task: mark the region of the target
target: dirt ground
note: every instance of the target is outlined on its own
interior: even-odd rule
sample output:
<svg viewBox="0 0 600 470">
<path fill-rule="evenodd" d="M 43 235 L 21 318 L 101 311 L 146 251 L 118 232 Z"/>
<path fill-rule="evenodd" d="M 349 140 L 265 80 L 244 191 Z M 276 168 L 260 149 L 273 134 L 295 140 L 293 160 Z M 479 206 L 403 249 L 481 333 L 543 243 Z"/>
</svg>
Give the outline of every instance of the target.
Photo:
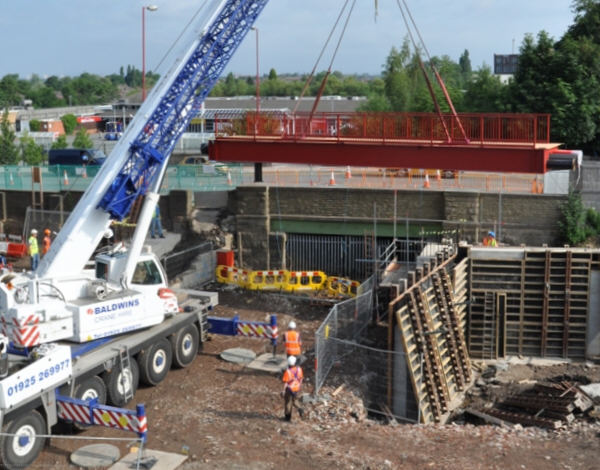
<svg viewBox="0 0 600 470">
<path fill-rule="evenodd" d="M 429 425 L 387 424 L 368 419 L 360 409 L 360 402 L 347 387 L 334 396 L 332 387 L 324 387 L 321 396 L 328 397 L 315 404 L 305 404 L 303 419 L 296 414 L 292 423 L 283 421 L 283 401 L 279 395 L 281 388 L 280 376 L 250 370 L 241 365 L 220 360 L 219 353 L 228 348 L 241 347 L 260 353 L 271 350 L 265 341 L 213 335 L 193 364 L 185 370 L 172 370 L 166 380 L 157 386 L 140 388 L 134 401 L 146 404 L 149 428 L 147 448 L 185 454 L 189 457 L 181 470 L 246 469 L 405 469 L 599 469 L 600 427 L 597 421 L 580 420 L 560 431 L 548 431 L 536 428 L 505 428 L 467 424 Z M 277 313 L 281 330 L 292 317 L 298 322 L 307 352 L 305 391 L 312 392 L 314 374 L 310 363 L 314 332 L 326 313 L 328 306 L 229 291 L 220 293 L 220 304 L 213 314 L 228 317 L 238 314 L 241 319 L 264 320 L 268 314 Z M 576 374 L 600 381 L 600 367 L 562 364 L 549 369 L 539 366 L 526 365 L 510 366 L 504 377 L 499 373 L 495 390 L 508 390 L 520 381 L 561 376 L 576 367 Z M 69 452 L 82 446 L 96 442 L 76 441 L 55 437 L 31 468 L 76 468 L 68 463 Z M 77 435 L 81 437 L 131 437 L 112 430 L 93 428 Z M 471 397 L 471 405 L 494 398 Z M 127 443 L 113 443 L 119 446 L 122 455 L 128 451 Z"/>
</svg>

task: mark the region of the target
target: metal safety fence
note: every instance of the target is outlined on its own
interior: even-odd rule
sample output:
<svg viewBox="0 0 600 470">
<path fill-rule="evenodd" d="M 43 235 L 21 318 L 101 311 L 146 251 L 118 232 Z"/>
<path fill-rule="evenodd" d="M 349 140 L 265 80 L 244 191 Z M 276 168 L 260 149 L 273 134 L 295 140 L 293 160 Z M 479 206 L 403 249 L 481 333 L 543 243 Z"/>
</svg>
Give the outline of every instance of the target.
<svg viewBox="0 0 600 470">
<path fill-rule="evenodd" d="M 418 422 L 420 418 L 418 405 L 409 376 L 406 373 L 407 364 L 404 352 L 378 349 L 354 341 L 330 337 L 326 341 L 329 349 L 335 352 L 335 360 L 330 363 L 327 380 L 330 387 L 336 388 L 344 383 L 346 389 L 362 400 L 364 408 L 374 417 L 389 419 L 394 419 L 405 422 Z M 417 363 L 416 368 L 422 367 Z"/>
<path fill-rule="evenodd" d="M 357 341 L 364 333 L 372 318 L 373 304 L 374 276 L 369 279 L 359 286 L 358 294 L 355 298 L 340 302 L 334 305 L 323 322 L 318 329 L 315 335 L 315 394 L 319 391 L 334 364 L 340 359 L 340 353 L 337 342 L 330 339 L 339 339 Z"/>
<path fill-rule="evenodd" d="M 13 191 L 42 191 L 46 192 L 85 191 L 99 170 L 100 166 L 60 165 L 43 165 L 39 167 L 16 165 L 2 165 L 0 169 L 0 190 Z M 214 165 L 172 165 L 168 166 L 161 188 L 161 193 L 165 194 L 172 190 L 211 191 L 230 191 L 243 182 L 242 173 L 242 166 L 238 164 L 232 164 L 224 165 L 216 164 Z M 40 168 L 34 184 L 34 168 Z"/>
<path fill-rule="evenodd" d="M 172 279 L 188 269 L 193 261 L 200 255 L 208 252 L 212 250 L 212 242 L 208 241 L 193 246 L 181 251 L 164 256 L 160 260 L 167 274 L 168 279 Z M 210 269 L 208 269 L 210 279 L 213 279 L 214 268 L 211 263 Z"/>
</svg>

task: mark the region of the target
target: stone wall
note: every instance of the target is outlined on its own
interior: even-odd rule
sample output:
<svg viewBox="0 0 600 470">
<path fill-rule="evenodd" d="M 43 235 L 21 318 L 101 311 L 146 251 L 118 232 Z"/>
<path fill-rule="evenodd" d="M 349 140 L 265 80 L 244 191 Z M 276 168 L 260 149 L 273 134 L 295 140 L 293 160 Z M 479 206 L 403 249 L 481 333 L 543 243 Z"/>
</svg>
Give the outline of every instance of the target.
<svg viewBox="0 0 600 470">
<path fill-rule="evenodd" d="M 372 225 L 375 212 L 377 224 L 392 224 L 394 219 L 394 190 L 331 188 L 295 188 L 256 186 L 243 186 L 230 193 L 228 208 L 236 217 L 238 242 L 244 266 L 259 269 L 283 267 L 281 258 L 285 243 L 285 235 L 270 233 L 271 221 L 283 220 L 345 222 L 351 221 L 364 223 L 366 228 Z M 556 244 L 558 239 L 560 206 L 567 196 L 498 194 L 471 192 L 416 191 L 396 191 L 396 218 L 400 227 L 408 217 L 411 224 L 426 222 L 435 223 L 444 228 L 459 230 L 460 238 L 476 244 L 488 230 L 495 229 L 501 242 L 513 245 L 525 244 L 529 245 Z"/>
</svg>

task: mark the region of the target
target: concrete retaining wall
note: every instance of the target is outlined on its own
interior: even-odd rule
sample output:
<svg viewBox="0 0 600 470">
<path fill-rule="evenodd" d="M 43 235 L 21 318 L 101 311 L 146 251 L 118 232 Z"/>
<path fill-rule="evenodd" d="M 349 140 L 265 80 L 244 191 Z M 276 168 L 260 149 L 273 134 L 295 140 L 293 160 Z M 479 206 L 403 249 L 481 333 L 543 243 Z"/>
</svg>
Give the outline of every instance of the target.
<svg viewBox="0 0 600 470">
<path fill-rule="evenodd" d="M 535 195 L 493 194 L 473 192 L 409 191 L 333 188 L 293 188 L 258 186 L 244 186 L 231 193 L 228 208 L 236 216 L 238 239 L 241 243 L 244 266 L 263 269 L 281 267 L 270 262 L 273 254 L 269 248 L 268 237 L 277 226 L 277 231 L 286 226 L 291 227 L 292 222 L 302 222 L 313 230 L 319 230 L 326 235 L 333 228 L 352 223 L 364 227 L 364 231 L 373 230 L 375 220 L 378 234 L 390 231 L 394 221 L 394 206 L 396 210 L 397 233 L 401 235 L 408 217 L 410 226 L 428 225 L 446 229 L 459 229 L 460 238 L 476 244 L 488 230 L 493 229 L 498 233 L 500 242 L 515 245 L 525 244 L 529 245 L 556 244 L 559 236 L 560 204 L 566 200 L 566 195 Z"/>
</svg>

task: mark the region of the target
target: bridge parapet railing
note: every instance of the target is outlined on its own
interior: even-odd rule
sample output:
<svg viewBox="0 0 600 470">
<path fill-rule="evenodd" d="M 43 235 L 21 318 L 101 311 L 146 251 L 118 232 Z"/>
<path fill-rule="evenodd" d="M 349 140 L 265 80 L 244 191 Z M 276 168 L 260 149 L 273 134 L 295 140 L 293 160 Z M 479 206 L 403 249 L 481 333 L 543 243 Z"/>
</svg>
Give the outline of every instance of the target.
<svg viewBox="0 0 600 470">
<path fill-rule="evenodd" d="M 304 113 L 300 112 L 293 114 L 280 111 L 267 111 L 262 113 L 248 112 L 241 118 L 221 117 L 215 115 L 217 139 L 232 137 L 299 139 L 309 139 L 314 138 L 336 140 L 366 140 L 379 142 L 408 141 L 433 144 L 473 144 L 500 145 L 507 144 L 529 146 L 534 146 L 539 143 L 548 143 L 550 136 L 550 114 L 461 114 L 457 115 L 428 113 Z"/>
</svg>

